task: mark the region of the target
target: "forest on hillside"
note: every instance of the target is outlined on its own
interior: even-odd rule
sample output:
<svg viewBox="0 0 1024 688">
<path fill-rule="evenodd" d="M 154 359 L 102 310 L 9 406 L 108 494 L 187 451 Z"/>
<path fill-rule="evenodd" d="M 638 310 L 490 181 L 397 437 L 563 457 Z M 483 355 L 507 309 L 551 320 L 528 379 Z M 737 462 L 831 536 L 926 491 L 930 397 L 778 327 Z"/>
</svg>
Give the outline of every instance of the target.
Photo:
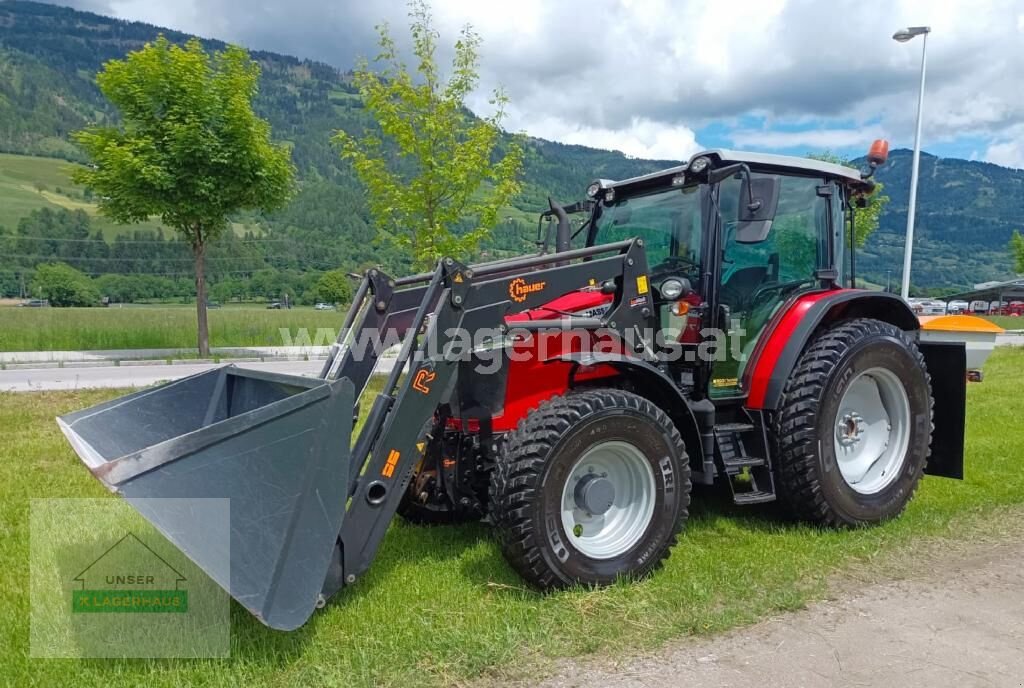
<svg viewBox="0 0 1024 688">
<path fill-rule="evenodd" d="M 347 72 L 321 63 L 258 50 L 252 54 L 263 70 L 255 109 L 272 124 L 274 138 L 290 143 L 301 184 L 291 205 L 274 214 L 253 214 L 233 219 L 246 229 L 223 240 L 210 267 L 213 283 L 251 280 L 255 273 L 310 279 L 325 270 L 341 267 L 352 272 L 374 264 L 397 273 L 408 269 L 408 259 L 371 226 L 361 187 L 329 140 L 336 129 L 357 133 L 372 126 Z M 11 0 L 0 4 L 0 152 L 84 161 L 83 153 L 68 138 L 75 131 L 113 116 L 93 79 L 105 61 L 117 58 L 162 34 L 179 43 L 188 37 L 178 32 L 40 3 Z M 1024 206 L 1024 172 L 971 161 L 942 159 L 925 155 L 922 160 L 914 283 L 922 287 L 951 289 L 1013 276 L 1006 244 Z M 94 208 L 76 216 L 75 209 L 88 202 L 81 189 L 61 191 L 75 202 L 53 205 L 53 181 L 38 190 L 38 209 L 19 196 L 26 209 L 6 219 L 0 211 L 0 252 L 0 290 L 6 295 L 20 294 L 36 263 L 64 260 L 87 275 L 145 274 L 180 282 L 181 297 L 187 298 L 185 251 L 170 232 L 148 227 L 100 232 Z M 529 250 L 536 232 L 537 213 L 545 208 L 548 195 L 564 201 L 578 200 L 590 179 L 624 178 L 666 167 L 678 161 L 636 160 L 617 152 L 531 139 L 527 139 L 524 191 L 506 211 L 492 238 L 481 247 L 481 256 L 500 256 Z M 898 275 L 901 263 L 909 177 L 909 152 L 894 150 L 890 162 L 877 173 L 892 200 L 859 260 L 861 274 L 880 285 Z M 221 41 L 205 40 L 207 49 L 223 49 Z"/>
</svg>

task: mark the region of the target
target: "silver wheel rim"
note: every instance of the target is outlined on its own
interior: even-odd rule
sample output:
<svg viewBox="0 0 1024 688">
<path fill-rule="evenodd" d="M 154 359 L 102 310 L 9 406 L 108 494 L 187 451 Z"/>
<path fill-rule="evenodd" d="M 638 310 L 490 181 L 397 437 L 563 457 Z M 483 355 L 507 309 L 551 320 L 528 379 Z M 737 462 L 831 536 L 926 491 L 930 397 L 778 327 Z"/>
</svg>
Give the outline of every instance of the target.
<svg viewBox="0 0 1024 688">
<path fill-rule="evenodd" d="M 641 539 L 653 518 L 656 488 L 653 469 L 642 451 L 633 444 L 622 441 L 604 441 L 588 449 L 573 466 L 563 487 L 561 518 L 567 539 L 576 550 L 593 559 L 611 559 L 626 553 Z"/>
<path fill-rule="evenodd" d="M 878 493 L 890 485 L 900 473 L 904 465 L 909 447 L 911 411 L 908 396 L 900 379 L 890 370 L 878 367 L 863 371 L 850 383 L 840 403 L 834 430 L 834 449 L 841 475 L 848 486 L 856 492 L 868 495 Z"/>
</svg>

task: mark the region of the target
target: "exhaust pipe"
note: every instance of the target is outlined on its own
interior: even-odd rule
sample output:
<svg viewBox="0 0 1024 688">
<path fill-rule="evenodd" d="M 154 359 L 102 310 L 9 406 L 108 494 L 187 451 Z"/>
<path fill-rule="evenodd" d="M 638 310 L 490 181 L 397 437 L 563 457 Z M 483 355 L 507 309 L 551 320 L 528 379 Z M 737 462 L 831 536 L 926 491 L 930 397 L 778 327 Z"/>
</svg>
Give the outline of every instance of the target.
<svg viewBox="0 0 1024 688">
<path fill-rule="evenodd" d="M 555 248 L 556 254 L 570 250 L 571 234 L 570 225 L 568 215 L 564 208 L 550 197 L 548 199 L 551 212 L 558 218 L 558 222 L 556 231 Z"/>
</svg>

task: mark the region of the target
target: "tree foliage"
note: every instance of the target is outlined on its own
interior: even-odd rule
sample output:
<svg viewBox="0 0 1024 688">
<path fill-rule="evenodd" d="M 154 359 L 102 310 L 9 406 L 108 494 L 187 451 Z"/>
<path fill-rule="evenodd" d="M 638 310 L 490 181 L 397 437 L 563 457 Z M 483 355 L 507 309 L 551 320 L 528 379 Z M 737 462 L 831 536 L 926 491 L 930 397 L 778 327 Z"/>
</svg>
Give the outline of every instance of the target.
<svg viewBox="0 0 1024 688">
<path fill-rule="evenodd" d="M 318 300 L 335 305 L 349 302 L 353 295 L 351 281 L 345 271 L 340 268 L 323 273 L 314 287 L 314 292 Z"/>
<path fill-rule="evenodd" d="M 1009 244 L 1014 264 L 1014 269 L 1017 274 L 1024 274 L 1024 238 L 1018 230 L 1014 230 Z"/>
<path fill-rule="evenodd" d="M 32 283 L 32 292 L 42 298 L 47 299 L 52 306 L 59 307 L 84 307 L 97 305 L 100 300 L 99 294 L 89 277 L 65 263 L 53 263 L 37 266 Z"/>
<path fill-rule="evenodd" d="M 884 184 L 876 180 L 874 189 L 866 198 L 866 206 L 862 208 L 858 206 L 855 210 L 854 217 L 854 223 L 855 245 L 860 248 L 864 247 L 870 236 L 878 229 L 882 212 L 891 199 L 884 192 Z M 854 168 L 858 167 L 855 163 L 831 152 L 827 151 L 822 153 L 814 154 L 807 156 L 813 159 Z"/>
<path fill-rule="evenodd" d="M 208 56 L 198 39 L 191 39 L 181 48 L 162 36 L 121 60 L 110 60 L 96 77 L 100 89 L 121 115 L 121 126 L 95 126 L 76 133 L 75 138 L 94 164 L 76 171 L 73 179 L 96 192 L 101 212 L 122 223 L 134 223 L 156 216 L 182 236 L 194 253 L 200 354 L 208 352 L 204 260 L 208 244 L 224 232 L 230 214 L 249 207 L 269 211 L 284 205 L 291 195 L 294 172 L 288 148 L 271 142 L 269 124 L 254 114 L 251 103 L 257 92 L 259 68 L 242 48 L 232 46 Z"/>
<path fill-rule="evenodd" d="M 356 70 L 354 79 L 366 108 L 379 126 L 379 131 L 366 131 L 360 138 L 340 130 L 334 138 L 368 191 L 369 209 L 380 231 L 411 251 L 417 267 L 427 267 L 443 255 L 465 258 L 490 232 L 499 219 L 499 212 L 520 190 L 519 174 L 523 163 L 523 150 L 519 140 L 503 141 L 501 127 L 508 99 L 502 91 L 495 91 L 489 103 L 496 109 L 489 117 L 473 118 L 465 103 L 478 84 L 480 37 L 467 25 L 456 43 L 449 77 L 444 81 L 435 59 L 438 37 L 425 1 L 413 0 L 409 5 L 413 51 L 416 61 L 416 76 L 408 70 L 386 25 L 378 27 L 380 53 L 375 59 L 376 70 L 364 60 Z"/>
</svg>

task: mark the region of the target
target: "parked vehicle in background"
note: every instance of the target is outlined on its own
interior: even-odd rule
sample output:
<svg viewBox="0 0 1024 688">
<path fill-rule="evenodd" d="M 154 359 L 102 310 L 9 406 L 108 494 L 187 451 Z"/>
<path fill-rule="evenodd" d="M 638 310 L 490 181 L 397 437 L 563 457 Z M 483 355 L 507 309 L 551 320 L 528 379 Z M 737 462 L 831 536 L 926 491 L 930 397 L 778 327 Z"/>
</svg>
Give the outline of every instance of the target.
<svg viewBox="0 0 1024 688">
<path fill-rule="evenodd" d="M 335 310 L 335 305 L 321 302 L 315 304 L 314 309 L 318 311 L 326 311 Z"/>
<path fill-rule="evenodd" d="M 988 315 L 1006 315 L 1007 311 L 1006 310 L 1008 306 L 1008 302 L 992 301 L 989 305 Z"/>
<path fill-rule="evenodd" d="M 989 302 L 985 301 L 972 301 L 970 304 L 968 309 L 970 313 L 975 314 L 987 314 L 989 309 Z"/>
<path fill-rule="evenodd" d="M 18 305 L 21 307 L 48 307 L 49 303 L 47 299 L 31 299 Z"/>
<path fill-rule="evenodd" d="M 948 302 L 946 309 L 946 313 L 951 314 L 961 314 L 966 313 L 969 309 L 969 304 L 967 301 L 959 300 L 953 300 Z"/>
<path fill-rule="evenodd" d="M 1005 315 L 1012 317 L 1019 317 L 1024 315 L 1024 301 L 1011 301 L 1005 309 Z"/>
<path fill-rule="evenodd" d="M 275 301 L 270 303 L 265 308 L 270 309 L 279 310 L 283 308 L 283 304 L 280 302 Z"/>
<path fill-rule="evenodd" d="M 946 313 L 946 306 L 945 302 L 937 300 L 922 298 L 909 298 L 908 303 L 913 311 L 919 315 L 942 315 Z"/>
</svg>

